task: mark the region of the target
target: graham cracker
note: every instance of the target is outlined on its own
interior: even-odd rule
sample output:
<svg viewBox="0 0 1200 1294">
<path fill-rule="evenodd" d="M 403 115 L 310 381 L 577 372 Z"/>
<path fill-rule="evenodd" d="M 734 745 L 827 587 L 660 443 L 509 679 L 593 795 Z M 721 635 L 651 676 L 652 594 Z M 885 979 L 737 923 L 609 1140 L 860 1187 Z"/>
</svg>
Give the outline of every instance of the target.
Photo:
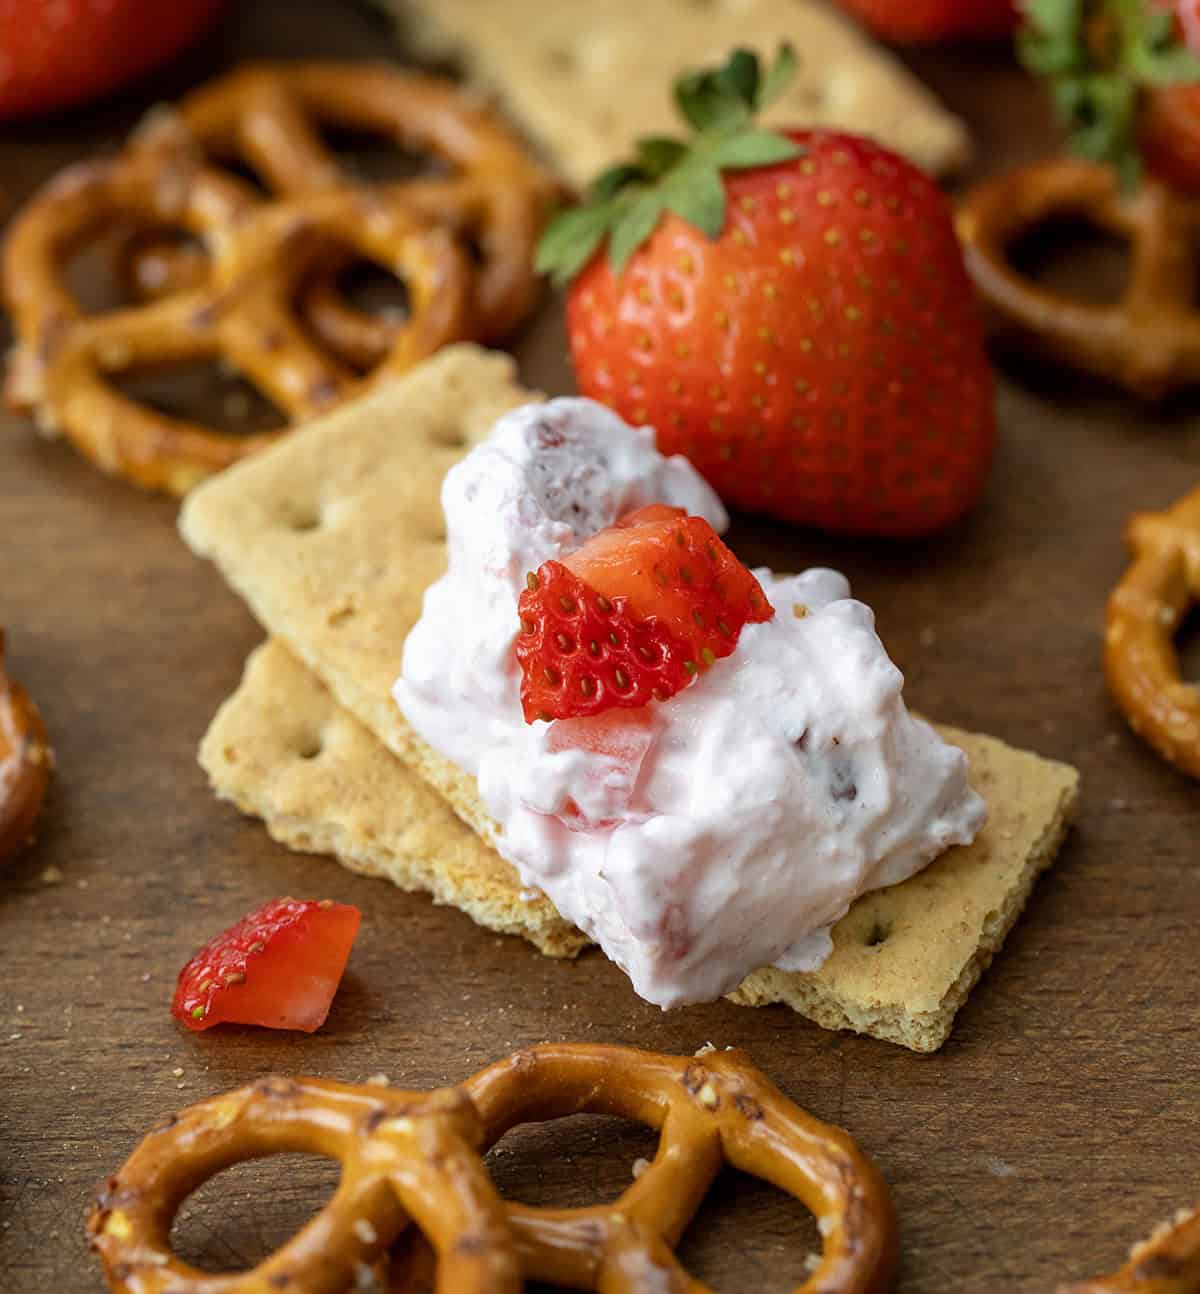
<svg viewBox="0 0 1200 1294">
<path fill-rule="evenodd" d="M 588 941 L 537 892 L 524 890 L 514 869 L 458 819 L 445 800 L 380 745 L 282 645 L 272 639 L 250 655 L 239 688 L 219 710 L 200 747 L 199 759 L 217 794 L 247 814 L 264 819 L 271 837 L 297 851 L 332 855 L 353 871 L 388 879 L 404 890 L 428 892 L 437 903 L 458 907 L 480 925 L 501 933 L 521 935 L 549 957 L 574 957 Z"/>
<path fill-rule="evenodd" d="M 396 858 L 395 831 L 368 807 L 368 788 L 379 785 L 388 750 L 401 761 L 389 774 L 420 774 L 485 841 L 498 832 L 479 800 L 474 781 L 417 739 L 390 697 L 405 638 L 419 615 L 422 590 L 445 568 L 444 538 L 438 496 L 442 474 L 501 412 L 534 397 L 516 384 L 511 359 L 469 346 L 451 347 L 363 402 L 341 408 L 193 491 L 181 512 L 181 530 L 194 551 L 212 557 L 264 626 L 312 673 L 297 670 L 277 646 L 256 660 L 205 742 L 205 764 L 220 793 L 272 821 L 273 832 L 339 852 L 355 814 L 353 859 L 380 863 L 383 840 Z M 1075 770 L 983 737 L 941 730 L 968 752 L 972 780 L 989 805 L 990 823 L 971 846 L 953 850 L 905 884 L 862 898 L 835 930 L 835 951 L 819 972 L 802 975 L 763 969 L 747 979 L 734 996 L 749 1005 L 779 1000 L 828 1027 L 851 1028 L 919 1050 L 933 1050 L 945 1040 L 956 1012 L 1023 908 L 1036 876 L 1052 861 L 1073 814 L 1079 781 Z M 295 744 L 257 731 L 287 717 L 335 701 L 350 713 L 337 721 L 357 739 L 329 743 L 320 756 L 329 788 L 358 786 L 364 797 L 339 812 L 320 778 L 298 785 Z M 442 868 L 437 844 L 424 865 L 450 902 L 482 913 L 488 926 L 512 920 L 520 885 L 509 871 L 506 898 L 489 886 L 459 900 L 464 873 Z M 287 687 L 263 681 L 281 670 L 280 661 L 292 665 Z M 223 757 L 225 744 L 236 752 L 232 767 Z M 324 702 L 299 699 L 313 689 Z"/>
<path fill-rule="evenodd" d="M 527 902 L 516 872 L 459 820 L 442 799 L 335 702 L 326 688 L 274 640 L 251 655 L 241 685 L 219 712 L 202 743 L 200 759 L 218 795 L 265 822 L 272 837 L 299 850 L 332 854 L 355 871 L 385 876 L 404 888 L 429 891 L 438 902 L 458 907 L 487 929 L 522 935 L 549 956 L 574 956 L 588 940 L 559 916 L 544 895 Z M 989 803 L 990 821 L 971 846 L 952 849 L 919 874 L 900 885 L 863 896 L 833 929 L 834 953 L 816 973 L 790 973 L 767 968 L 750 975 L 731 998 L 750 1007 L 779 1001 L 825 1027 L 851 1029 L 925 1053 L 945 1043 L 957 1012 L 1020 914 L 1039 873 L 1051 864 L 1074 813 L 1079 778 L 1074 769 L 1010 747 L 995 739 L 940 726 L 939 733 L 968 754 L 972 783 Z"/>
<path fill-rule="evenodd" d="M 678 133 L 680 121 L 671 99 L 671 86 L 681 73 L 721 61 L 735 46 L 749 47 L 770 58 L 781 40 L 792 41 L 800 66 L 789 88 L 763 117 L 768 123 L 836 128 L 870 136 L 938 176 L 959 170 L 971 155 L 968 131 L 898 59 L 871 41 L 852 21 L 815 0 L 656 0 L 561 0 L 549 6 L 541 0 L 381 0 L 411 39 L 430 56 L 457 58 L 474 78 L 495 94 L 540 145 L 569 182 L 581 189 L 611 162 L 631 157 L 638 136 Z"/>
</svg>

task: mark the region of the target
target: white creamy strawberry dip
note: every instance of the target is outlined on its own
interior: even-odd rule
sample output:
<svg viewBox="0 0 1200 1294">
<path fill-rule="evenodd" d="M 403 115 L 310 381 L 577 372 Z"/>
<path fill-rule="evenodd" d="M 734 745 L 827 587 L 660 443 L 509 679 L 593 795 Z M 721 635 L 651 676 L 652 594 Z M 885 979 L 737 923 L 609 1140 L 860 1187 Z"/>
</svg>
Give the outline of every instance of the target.
<svg viewBox="0 0 1200 1294">
<path fill-rule="evenodd" d="M 718 498 L 684 458 L 659 455 L 650 428 L 633 429 L 605 407 L 581 398 L 522 406 L 499 421 L 489 438 L 447 474 L 442 491 L 449 545 L 448 573 L 426 592 L 422 616 L 406 641 L 394 698 L 415 730 L 433 749 L 477 777 L 483 804 L 502 829 L 497 844 L 527 886 L 536 887 L 626 971 L 640 996 L 665 1008 L 715 999 L 764 964 L 798 971 L 818 968 L 832 949 L 830 928 L 862 893 L 905 880 L 949 846 L 971 841 L 985 820 L 984 802 L 969 788 L 965 756 L 904 708 L 901 675 L 876 636 L 871 609 L 852 599 L 844 576 L 822 568 L 785 578 L 754 571 L 777 615 L 743 628 L 735 651 L 670 700 L 582 719 L 524 723 L 514 642 L 519 626 L 517 602 L 528 572 L 581 546 L 590 536 L 632 510 L 657 501 L 682 507 L 723 530 L 728 521 Z"/>
</svg>

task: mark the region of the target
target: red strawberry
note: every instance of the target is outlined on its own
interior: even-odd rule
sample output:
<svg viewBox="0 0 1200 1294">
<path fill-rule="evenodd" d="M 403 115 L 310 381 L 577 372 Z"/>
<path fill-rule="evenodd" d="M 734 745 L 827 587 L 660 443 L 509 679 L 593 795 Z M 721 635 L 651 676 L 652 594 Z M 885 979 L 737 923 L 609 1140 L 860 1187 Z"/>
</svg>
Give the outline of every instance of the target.
<svg viewBox="0 0 1200 1294">
<path fill-rule="evenodd" d="M 703 518 L 688 516 L 680 509 L 656 505 L 638 511 L 598 534 L 563 561 L 546 561 L 529 581 L 517 604 L 522 624 L 515 648 L 523 674 L 521 693 L 525 722 L 593 716 L 616 707 L 636 708 L 675 694 L 717 659 L 732 654 L 744 623 L 770 619 L 774 613 L 755 577 L 733 555 Z"/>
<path fill-rule="evenodd" d="M 1200 197 L 1200 85 L 1176 85 L 1155 90 L 1148 95 L 1139 121 L 1139 138 L 1141 150 L 1149 169 L 1179 191 Z"/>
<path fill-rule="evenodd" d="M 92 99 L 135 78 L 174 56 L 195 38 L 221 8 L 224 0 L 8 0 L 0 5 L 0 120 L 57 110 Z"/>
<path fill-rule="evenodd" d="M 568 327 L 578 387 L 634 422 L 654 424 L 663 453 L 684 452 L 726 499 L 736 506 L 843 532 L 905 537 L 935 531 L 960 518 L 976 502 L 987 476 L 994 439 L 991 379 L 975 304 L 946 199 L 928 179 L 899 157 L 864 139 L 826 131 L 765 132 L 750 123 L 781 78 L 778 63 L 760 88 L 757 60 L 741 51 L 720 72 L 691 78 L 678 95 L 698 133 L 688 144 L 644 140 L 639 164 L 602 175 L 588 205 L 559 216 L 543 240 L 541 262 L 565 280 L 578 272 L 568 298 Z"/>
<path fill-rule="evenodd" d="M 1011 35 L 1017 21 L 1014 0 L 840 0 L 842 7 L 851 12 L 882 39 L 898 43 L 929 43 L 953 39 L 991 39 Z"/>
<path fill-rule="evenodd" d="M 180 971 L 171 1013 L 191 1030 L 203 1030 L 223 1021 L 313 1032 L 324 1023 L 341 978 L 362 917 L 357 907 L 333 902 L 282 898 L 264 904 L 209 941 Z"/>
</svg>

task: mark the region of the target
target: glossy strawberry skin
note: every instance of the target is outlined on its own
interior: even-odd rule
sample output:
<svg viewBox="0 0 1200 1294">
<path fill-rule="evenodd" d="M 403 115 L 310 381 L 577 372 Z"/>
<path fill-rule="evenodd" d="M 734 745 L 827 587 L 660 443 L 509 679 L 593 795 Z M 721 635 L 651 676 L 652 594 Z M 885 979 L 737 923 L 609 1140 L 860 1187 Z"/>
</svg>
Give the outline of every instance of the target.
<svg viewBox="0 0 1200 1294">
<path fill-rule="evenodd" d="M 1176 189 L 1192 196 L 1200 196 L 1200 86 L 1179 85 L 1153 90 L 1146 97 L 1139 124 L 1139 142 L 1148 169 Z"/>
<path fill-rule="evenodd" d="M 544 562 L 518 601 L 521 628 L 515 652 L 522 669 L 522 705 L 526 722 L 589 717 L 614 708 L 638 708 L 676 694 L 712 663 L 733 653 L 744 623 L 772 618 L 773 612 L 754 576 L 742 566 L 701 517 L 687 517 L 680 509 L 652 506 L 603 531 L 564 561 Z"/>
<path fill-rule="evenodd" d="M 840 0 L 841 5 L 883 39 L 895 43 L 931 43 L 946 40 L 984 40 L 1002 38 L 1011 34 L 1017 23 L 1016 7 L 1012 0 Z"/>
<path fill-rule="evenodd" d="M 286 898 L 269 901 L 211 940 L 180 970 L 171 1013 L 190 1030 L 205 1030 L 223 1021 L 312 1032 L 324 1024 L 360 924 L 361 914 L 354 906 L 330 902 Z"/>
<path fill-rule="evenodd" d="M 977 501 L 988 475 L 995 436 L 992 384 L 976 305 L 945 199 L 935 185 L 908 163 L 866 140 L 831 132 L 786 132 L 806 153 L 796 161 L 725 175 L 728 218 L 716 242 L 673 215 L 666 216 L 617 277 L 603 255 L 595 256 L 571 288 L 566 315 L 579 391 L 612 406 L 629 421 L 655 426 L 663 453 L 684 453 L 733 506 L 844 533 L 904 537 L 934 533 L 961 518 Z"/>
<path fill-rule="evenodd" d="M 61 109 L 99 97 L 171 58 L 193 40 L 224 6 L 224 0 L 10 0 L 0 6 L 0 119 L 15 119 Z"/>
</svg>

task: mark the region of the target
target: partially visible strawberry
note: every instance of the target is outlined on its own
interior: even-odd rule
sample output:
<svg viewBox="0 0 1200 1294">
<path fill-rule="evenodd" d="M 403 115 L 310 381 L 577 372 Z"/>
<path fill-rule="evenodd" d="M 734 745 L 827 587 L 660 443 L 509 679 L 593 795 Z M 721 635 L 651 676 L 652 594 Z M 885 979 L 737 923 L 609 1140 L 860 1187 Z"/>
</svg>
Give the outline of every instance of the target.
<svg viewBox="0 0 1200 1294">
<path fill-rule="evenodd" d="M 137 77 L 174 56 L 190 43 L 222 8 L 225 0 L 8 0 L 0 5 L 0 120 L 54 111 L 93 99 Z"/>
<path fill-rule="evenodd" d="M 580 392 L 611 405 L 629 421 L 655 426 L 661 451 L 686 454 L 728 503 L 840 532 L 903 537 L 933 532 L 959 519 L 976 502 L 988 475 L 994 438 L 991 378 L 977 309 L 946 199 L 932 182 L 906 161 L 863 138 L 825 131 L 764 132 L 753 125 L 753 115 L 769 101 L 788 72 L 786 51 L 764 79 L 755 56 L 739 50 L 719 72 L 697 74 L 679 87 L 678 98 L 696 133 L 688 141 L 642 140 L 638 162 L 601 175 L 585 205 L 559 216 L 543 238 L 540 263 L 571 284 L 566 318 Z"/>
<path fill-rule="evenodd" d="M 1146 97 L 1139 123 L 1140 147 L 1148 169 L 1181 192 L 1200 197 L 1200 85 L 1178 85 L 1165 87 L 1151 92 Z"/>
<path fill-rule="evenodd" d="M 843 8 L 851 12 L 882 39 L 897 43 L 930 43 L 956 39 L 977 40 L 994 39 L 1010 35 L 1016 26 L 1017 17 L 1014 0 L 839 0 Z"/>
<path fill-rule="evenodd" d="M 687 516 L 682 509 L 653 505 L 602 531 L 562 561 L 547 561 L 532 575 L 518 602 L 521 625 L 515 651 L 523 672 L 521 696 L 526 723 L 594 715 L 616 707 L 635 708 L 676 694 L 716 660 L 732 654 L 745 623 L 770 619 L 774 613 L 755 577 L 738 561 L 703 518 Z"/>
<path fill-rule="evenodd" d="M 1200 3 L 1196 0 L 1093 0 L 1088 5 L 1051 0 L 1024 0 L 1026 23 L 1017 45 L 1027 67 L 1050 82 L 1059 112 L 1068 127 L 1072 149 L 1085 157 L 1114 165 L 1128 183 L 1136 180 L 1143 166 L 1185 192 L 1200 193 Z"/>
<path fill-rule="evenodd" d="M 191 1030 L 204 1030 L 223 1021 L 313 1032 L 324 1023 L 340 981 L 362 917 L 357 907 L 332 902 L 282 898 L 266 903 L 211 940 L 180 970 L 171 1013 Z"/>
</svg>

